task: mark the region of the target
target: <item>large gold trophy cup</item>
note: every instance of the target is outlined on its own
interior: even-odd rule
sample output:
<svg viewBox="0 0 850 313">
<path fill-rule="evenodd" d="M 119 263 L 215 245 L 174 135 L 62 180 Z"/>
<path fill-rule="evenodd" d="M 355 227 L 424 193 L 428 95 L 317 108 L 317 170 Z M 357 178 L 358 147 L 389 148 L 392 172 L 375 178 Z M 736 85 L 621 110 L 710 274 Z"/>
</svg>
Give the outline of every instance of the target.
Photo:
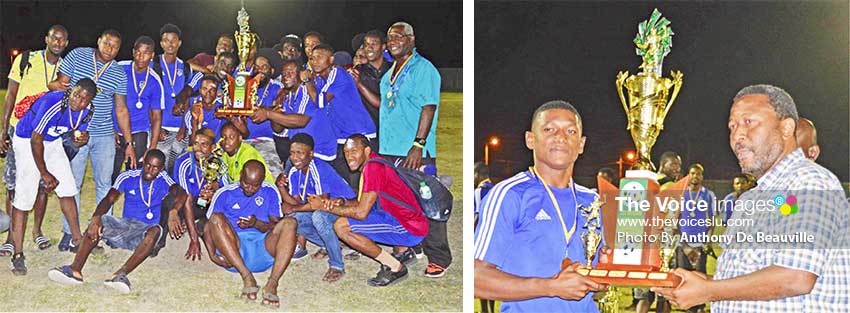
<svg viewBox="0 0 850 313">
<path fill-rule="evenodd" d="M 235 77 L 228 75 L 223 83 L 222 90 L 222 97 L 223 105 L 216 110 L 214 115 L 217 117 L 228 116 L 248 116 L 252 115 L 258 105 L 257 103 L 257 91 L 260 83 L 259 79 L 251 78 L 251 73 L 245 65 L 254 46 L 257 40 L 257 34 L 250 32 L 249 20 L 249 16 L 243 5 L 237 15 L 237 23 L 239 27 L 234 36 L 237 46 L 237 50 L 240 61 Z"/>
<path fill-rule="evenodd" d="M 637 148 L 638 156 L 634 169 L 647 170 L 656 170 L 650 159 L 650 152 L 663 128 L 663 122 L 670 108 L 673 104 L 682 85 L 683 74 L 679 71 L 671 71 L 672 78 L 662 77 L 662 60 L 670 51 L 673 33 L 669 26 L 670 22 L 666 19 L 661 17 L 661 13 L 656 8 L 649 19 L 639 24 L 639 31 L 635 40 L 637 54 L 643 57 L 643 61 L 640 67 L 644 70 L 636 75 L 629 76 L 628 71 L 622 71 L 617 75 L 616 84 L 618 94 L 627 115 L 627 127 Z M 624 96 L 623 87 L 627 90 L 628 98 Z"/>
</svg>

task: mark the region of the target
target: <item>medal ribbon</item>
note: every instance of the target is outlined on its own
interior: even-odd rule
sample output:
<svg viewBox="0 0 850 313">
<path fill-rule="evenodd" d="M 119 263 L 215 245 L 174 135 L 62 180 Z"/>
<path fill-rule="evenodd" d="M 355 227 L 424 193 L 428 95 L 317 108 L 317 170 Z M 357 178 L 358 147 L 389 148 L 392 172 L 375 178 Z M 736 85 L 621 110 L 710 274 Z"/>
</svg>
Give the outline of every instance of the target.
<svg viewBox="0 0 850 313">
<path fill-rule="evenodd" d="M 52 73 L 48 81 L 47 72 L 47 64 L 48 62 L 46 58 L 45 53 L 46 50 L 42 50 L 43 64 L 44 73 L 45 81 L 45 86 L 48 86 L 49 82 L 53 80 L 57 71 L 59 61 L 61 61 L 61 57 L 57 63 L 53 65 L 53 68 Z"/>
<path fill-rule="evenodd" d="M 150 77 L 150 69 L 146 69 L 145 75 L 146 74 L 145 80 L 140 91 L 137 83 L 136 74 L 134 68 L 134 63 L 136 62 L 132 62 L 131 65 L 131 69 L 133 81 L 133 87 L 137 94 L 138 102 L 141 102 L 141 96 L 143 92 L 147 85 L 149 77 Z"/>
<path fill-rule="evenodd" d="M 395 97 L 404 79 L 408 73 L 410 69 L 407 65 L 410 60 L 414 57 L 414 52 L 411 52 L 411 54 L 401 65 L 396 72 L 397 63 L 399 62 L 395 61 L 389 71 L 390 72 L 389 83 L 391 91 L 387 95 L 387 99 L 391 99 Z"/>
<path fill-rule="evenodd" d="M 529 169 L 540 181 L 543 185 L 549 196 L 558 214 L 561 225 L 564 233 L 566 245 L 565 247 L 565 257 L 568 255 L 568 249 L 566 249 L 566 246 L 568 246 L 571 238 L 576 228 L 577 219 L 578 213 L 578 207 L 577 198 L 575 190 L 575 185 L 572 179 L 570 183 L 574 200 L 574 221 L 572 225 L 570 230 L 568 231 L 562 214 L 561 209 L 553 193 L 543 178 L 538 172 L 535 167 L 530 167 Z"/>
<path fill-rule="evenodd" d="M 145 201 L 144 194 L 144 190 L 142 184 L 143 179 L 141 175 L 144 173 L 140 173 L 139 182 L 140 197 L 143 203 L 147 206 L 148 210 L 147 216 L 151 216 L 152 212 L 151 213 L 152 192 L 154 183 L 156 178 L 150 182 L 149 187 L 148 193 L 148 197 L 147 201 Z M 151 219 L 150 217 L 148 218 Z"/>
<path fill-rule="evenodd" d="M 302 185 L 301 200 L 306 202 L 306 191 L 309 180 L 311 170 L 310 172 L 310 169 L 308 164 L 308 169 L 306 174 L 305 177 L 304 181 Z"/>
<path fill-rule="evenodd" d="M 98 82 L 99 78 L 107 69 L 112 63 L 112 61 L 108 62 L 100 71 L 97 70 L 97 66 L 96 53 L 93 53 L 93 65 L 94 65 L 93 69 L 95 73 L 94 74 L 93 80 L 96 84 Z"/>
<path fill-rule="evenodd" d="M 164 58 L 164 55 L 161 55 L 161 64 L 164 69 L 165 69 L 166 73 L 166 77 L 171 87 L 172 91 L 173 94 L 174 92 L 174 84 L 176 80 L 177 72 L 177 63 L 176 58 L 174 63 L 175 69 L 173 76 L 173 78 L 167 64 L 167 63 Z"/>
<path fill-rule="evenodd" d="M 205 178 L 203 175 L 200 175 L 200 178 L 198 173 L 199 171 L 199 166 L 196 166 L 195 163 L 194 153 L 193 152 L 190 156 L 192 160 L 193 171 L 194 177 L 195 175 L 195 180 L 198 187 L 199 192 L 200 192 L 204 182 Z"/>
</svg>

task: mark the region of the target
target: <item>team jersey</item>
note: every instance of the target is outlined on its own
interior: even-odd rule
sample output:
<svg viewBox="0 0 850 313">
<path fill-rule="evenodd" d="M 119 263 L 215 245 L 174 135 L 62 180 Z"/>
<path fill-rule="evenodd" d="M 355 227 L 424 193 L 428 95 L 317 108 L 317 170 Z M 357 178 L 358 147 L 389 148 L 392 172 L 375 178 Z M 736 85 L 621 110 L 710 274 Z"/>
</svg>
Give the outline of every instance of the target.
<svg viewBox="0 0 850 313">
<path fill-rule="evenodd" d="M 95 96 L 92 102 L 94 110 L 89 129 L 90 135 L 95 137 L 102 136 L 113 136 L 113 115 L 115 104 L 113 95 L 127 95 L 127 76 L 120 66 L 113 60 L 105 64 L 95 59 L 95 48 L 85 47 L 72 49 L 59 66 L 59 72 L 70 77 L 70 85 L 75 85 L 81 78 L 89 78 L 95 81 L 99 91 Z"/>
<path fill-rule="evenodd" d="M 206 212 L 209 219 L 214 213 L 222 213 L 231 224 L 237 233 L 246 232 L 254 232 L 259 233 L 260 231 L 255 228 L 250 228 L 244 229 L 236 226 L 240 217 L 246 218 L 252 214 L 259 220 L 268 223 L 271 217 L 278 218 L 283 218 L 284 215 L 281 209 L 281 199 L 276 186 L 268 182 L 264 182 L 257 192 L 250 196 L 245 195 L 239 183 L 233 183 L 220 188 L 213 196 L 210 207 L 211 209 Z"/>
<path fill-rule="evenodd" d="M 15 135 L 21 138 L 31 138 L 33 131 L 44 136 L 44 141 L 49 142 L 53 141 L 61 137 L 64 133 L 76 130 L 82 131 L 86 131 L 89 124 L 86 117 L 89 113 L 90 109 L 86 108 L 78 112 L 74 112 L 68 107 L 63 107 L 62 100 L 65 91 L 53 91 L 45 94 L 35 101 L 19 122 L 15 130 Z"/>
<path fill-rule="evenodd" d="M 172 179 L 176 182 L 193 197 L 197 199 L 200 192 L 207 183 L 204 178 L 204 170 L 197 165 L 194 152 L 187 152 L 178 157 L 174 164 Z M 218 180 L 219 186 L 220 187 L 226 186 L 229 182 L 227 175 L 221 175 Z"/>
<path fill-rule="evenodd" d="M 161 171 L 151 183 L 144 182 L 142 169 L 130 169 L 118 175 L 112 188 L 124 194 L 124 202 L 123 217 L 140 221 L 149 224 L 158 224 L 160 220 L 160 215 L 162 200 L 169 194 L 169 190 L 174 181 L 169 177 L 165 171 Z"/>
<path fill-rule="evenodd" d="M 165 107 L 162 81 L 158 74 L 148 67 L 146 73 L 136 73 L 133 68 L 133 61 L 125 60 L 118 63 L 123 69 L 128 78 L 126 102 L 130 119 L 130 125 L 132 133 L 147 131 L 151 129 L 150 111 L 154 110 L 158 110 L 162 111 Z M 113 111 L 113 123 L 115 131 L 120 135 L 121 131 L 118 126 L 118 120 Z"/>
<path fill-rule="evenodd" d="M 314 159 L 310 161 L 306 174 L 293 166 L 290 170 L 288 175 L 289 187 L 288 193 L 293 196 L 300 196 L 301 201 L 306 201 L 306 195 L 321 195 L 328 194 L 331 199 L 341 198 L 348 199 L 354 199 L 355 195 L 352 189 L 340 175 L 328 164 L 324 161 Z"/>
</svg>

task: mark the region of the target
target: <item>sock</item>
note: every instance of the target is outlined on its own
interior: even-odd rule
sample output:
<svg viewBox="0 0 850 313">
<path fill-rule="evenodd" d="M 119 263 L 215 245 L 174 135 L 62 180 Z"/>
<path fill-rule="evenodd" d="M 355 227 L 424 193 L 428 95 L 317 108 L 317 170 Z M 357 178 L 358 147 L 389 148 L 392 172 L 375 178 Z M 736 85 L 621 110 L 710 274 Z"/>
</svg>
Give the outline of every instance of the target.
<svg viewBox="0 0 850 313">
<path fill-rule="evenodd" d="M 396 272 L 398 272 L 401 268 L 402 264 L 394 257 L 389 253 L 386 253 L 388 252 L 382 250 L 381 252 L 376 258 L 380 263 L 389 267 L 390 267 L 391 271 Z"/>
</svg>

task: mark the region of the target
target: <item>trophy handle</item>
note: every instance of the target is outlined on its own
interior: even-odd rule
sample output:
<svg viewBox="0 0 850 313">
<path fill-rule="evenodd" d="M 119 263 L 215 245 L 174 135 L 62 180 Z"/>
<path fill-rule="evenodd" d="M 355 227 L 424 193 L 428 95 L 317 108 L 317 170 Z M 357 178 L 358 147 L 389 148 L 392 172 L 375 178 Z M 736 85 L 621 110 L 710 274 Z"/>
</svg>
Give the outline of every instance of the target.
<svg viewBox="0 0 850 313">
<path fill-rule="evenodd" d="M 669 101 L 665 107 L 664 112 L 661 119 L 658 119 L 656 124 L 659 130 L 663 130 L 663 120 L 666 116 L 669 110 L 672 106 L 677 97 L 683 82 L 683 74 L 679 71 L 671 71 L 672 80 L 673 88 Z"/>
<path fill-rule="evenodd" d="M 623 91 L 623 86 L 625 81 L 628 77 L 628 71 L 622 71 L 618 73 L 617 78 L 615 82 L 617 90 L 620 100 L 627 115 L 627 126 L 626 130 L 630 130 L 632 127 L 632 122 L 630 118 L 628 118 L 629 114 L 629 110 Z"/>
</svg>

